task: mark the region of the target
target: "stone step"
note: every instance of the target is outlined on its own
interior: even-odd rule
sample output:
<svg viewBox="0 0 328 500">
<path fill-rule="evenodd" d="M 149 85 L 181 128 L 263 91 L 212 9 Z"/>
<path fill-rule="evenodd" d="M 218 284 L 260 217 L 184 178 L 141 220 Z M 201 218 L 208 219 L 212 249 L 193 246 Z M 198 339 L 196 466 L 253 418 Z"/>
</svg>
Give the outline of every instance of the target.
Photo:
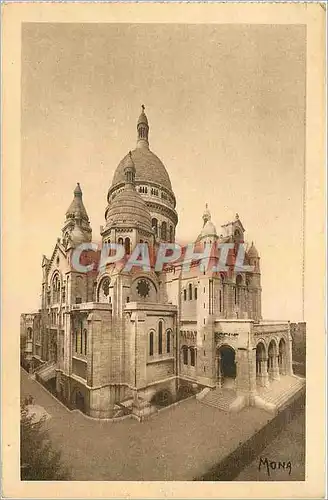
<svg viewBox="0 0 328 500">
<path fill-rule="evenodd" d="M 37 376 L 41 378 L 43 379 L 41 380 L 47 381 L 51 378 L 55 376 L 55 362 L 49 362 L 51 363 L 42 366 L 37 372 Z"/>
<path fill-rule="evenodd" d="M 273 405 L 277 410 L 282 406 L 305 385 L 305 380 L 301 379 L 297 377 L 289 376 L 284 376 L 278 381 L 274 381 L 269 387 L 258 390 L 258 394 L 262 399 L 262 400 L 270 405 Z"/>
<path fill-rule="evenodd" d="M 234 391 L 230 390 L 214 389 L 207 393 L 201 401 L 202 404 L 220 409 L 220 410 L 228 412 L 231 404 L 235 401 L 236 397 L 236 393 Z"/>
</svg>

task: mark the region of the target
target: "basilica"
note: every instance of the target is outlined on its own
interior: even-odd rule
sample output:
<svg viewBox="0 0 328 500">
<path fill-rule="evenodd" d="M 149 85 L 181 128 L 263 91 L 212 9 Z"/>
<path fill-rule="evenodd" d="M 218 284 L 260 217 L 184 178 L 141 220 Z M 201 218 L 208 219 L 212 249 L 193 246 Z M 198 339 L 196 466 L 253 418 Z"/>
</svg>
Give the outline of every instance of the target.
<svg viewBox="0 0 328 500">
<path fill-rule="evenodd" d="M 213 406 L 222 411 L 238 411 L 247 406 L 258 406 L 270 412 L 277 412 L 302 389 L 304 381 L 293 374 L 291 326 L 289 322 L 264 321 L 261 312 L 261 276 L 260 257 L 254 243 L 246 244 L 245 229 L 239 215 L 217 229 L 207 205 L 199 218 L 199 229 L 194 239 L 195 247 L 201 250 L 207 243 L 218 249 L 211 255 L 211 261 L 218 261 L 220 257 L 219 244 L 230 243 L 226 269 L 222 271 L 209 266 L 203 269 L 194 261 L 187 270 L 179 259 L 158 272 L 153 265 L 147 271 L 135 266 L 127 270 L 124 265 L 110 263 L 100 268 L 90 266 L 91 271 L 83 272 L 74 263 L 74 252 L 79 246 L 99 240 L 98 234 L 93 237 L 87 210 L 83 202 L 82 187 L 77 183 L 63 222 L 61 233 L 49 258 L 42 256 L 42 297 L 40 310 L 21 315 L 21 350 L 23 359 L 33 377 L 49 389 L 71 409 L 78 409 L 91 417 L 112 419 L 130 416 L 141 420 L 164 406 L 181 401 L 187 397 L 195 397 L 199 403 Z M 125 155 L 118 165 L 107 193 L 104 224 L 99 231 L 102 243 L 118 243 L 124 246 L 126 256 L 130 255 L 138 243 L 144 243 L 154 252 L 162 242 L 175 243 L 178 220 L 178 206 L 169 175 L 163 163 L 150 149 L 148 120 L 143 106 L 137 124 L 137 146 Z M 245 258 L 247 270 L 236 268 L 236 256 L 241 243 L 246 247 Z M 87 264 L 99 258 L 99 251 L 91 248 L 81 253 L 81 261 Z"/>
</svg>

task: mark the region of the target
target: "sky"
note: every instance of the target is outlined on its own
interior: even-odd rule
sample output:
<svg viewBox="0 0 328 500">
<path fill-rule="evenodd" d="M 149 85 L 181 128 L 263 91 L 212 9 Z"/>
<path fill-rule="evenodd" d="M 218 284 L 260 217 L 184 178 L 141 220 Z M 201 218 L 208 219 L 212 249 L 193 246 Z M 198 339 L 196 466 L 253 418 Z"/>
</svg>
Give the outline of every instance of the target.
<svg viewBox="0 0 328 500">
<path fill-rule="evenodd" d="M 305 123 L 306 31 L 302 25 L 228 25 L 27 23 L 22 29 L 21 208 L 21 239 L 27 264 L 21 272 L 30 292 L 20 298 L 22 312 L 37 309 L 40 304 L 42 254 L 50 257 L 62 227 L 77 181 L 81 184 L 84 202 L 93 228 L 93 241 L 100 241 L 100 225 L 104 224 L 107 192 L 118 163 L 136 144 L 136 125 L 142 103 L 145 107 L 150 126 L 149 139 L 151 150 L 159 156 L 167 168 L 176 198 L 179 221 L 177 228 L 177 241 L 194 241 L 202 226 L 202 214 L 207 202 L 217 229 L 238 214 L 246 230 L 246 240 L 254 242 L 261 258 L 262 284 L 262 312 L 265 319 L 302 320 L 302 241 Z"/>
</svg>

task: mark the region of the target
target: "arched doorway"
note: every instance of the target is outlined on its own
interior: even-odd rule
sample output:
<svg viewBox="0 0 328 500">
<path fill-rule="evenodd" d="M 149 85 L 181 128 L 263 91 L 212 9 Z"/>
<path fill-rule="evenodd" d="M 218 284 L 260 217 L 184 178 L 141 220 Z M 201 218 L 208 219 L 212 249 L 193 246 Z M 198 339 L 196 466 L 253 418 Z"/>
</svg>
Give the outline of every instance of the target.
<svg viewBox="0 0 328 500">
<path fill-rule="evenodd" d="M 268 378 L 267 361 L 265 346 L 264 346 L 263 342 L 259 342 L 256 347 L 256 381 L 258 385 L 262 386 L 266 386 L 268 382 Z"/>
<path fill-rule="evenodd" d="M 275 341 L 271 340 L 268 347 L 268 353 L 267 368 L 268 374 L 270 379 L 279 379 L 279 372 L 277 360 L 277 347 Z"/>
<path fill-rule="evenodd" d="M 222 386 L 228 388 L 234 387 L 235 380 L 236 376 L 236 371 L 235 350 L 231 347 L 227 345 L 222 345 L 218 350 L 218 378 Z"/>
<path fill-rule="evenodd" d="M 287 362 L 286 355 L 286 343 L 284 339 L 282 338 L 279 343 L 279 352 L 278 359 L 279 373 L 282 375 L 286 375 L 286 360 Z"/>
<path fill-rule="evenodd" d="M 76 393 L 75 400 L 76 408 L 83 412 L 85 411 L 85 402 L 84 397 L 80 391 L 77 391 Z"/>
</svg>

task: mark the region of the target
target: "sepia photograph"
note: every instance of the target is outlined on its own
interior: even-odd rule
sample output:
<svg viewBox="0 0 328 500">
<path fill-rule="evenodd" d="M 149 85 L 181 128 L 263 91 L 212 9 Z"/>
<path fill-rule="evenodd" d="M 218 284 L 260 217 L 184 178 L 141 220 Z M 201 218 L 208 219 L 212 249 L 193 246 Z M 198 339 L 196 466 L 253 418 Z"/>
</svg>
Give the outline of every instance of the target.
<svg viewBox="0 0 328 500">
<path fill-rule="evenodd" d="M 15 228 L 21 260 L 16 306 L 19 316 L 19 369 L 19 473 L 21 482 L 147 482 L 306 482 L 308 376 L 309 356 L 306 265 L 307 229 L 307 109 L 308 33 L 306 23 L 195 22 L 189 21 L 101 20 L 96 21 L 23 21 L 20 28 L 20 109 L 19 226 Z"/>
</svg>

